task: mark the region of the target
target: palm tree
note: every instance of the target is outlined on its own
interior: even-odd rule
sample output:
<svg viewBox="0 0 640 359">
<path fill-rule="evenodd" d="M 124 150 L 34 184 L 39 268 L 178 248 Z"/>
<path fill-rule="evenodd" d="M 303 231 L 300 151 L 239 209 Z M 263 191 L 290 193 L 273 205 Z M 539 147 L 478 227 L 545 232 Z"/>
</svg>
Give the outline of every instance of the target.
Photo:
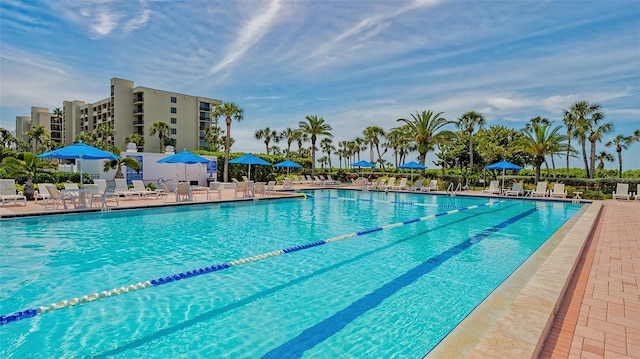
<svg viewBox="0 0 640 359">
<path fill-rule="evenodd" d="M 327 154 L 328 164 L 330 170 L 332 168 L 331 159 L 331 153 L 336 150 L 335 146 L 333 146 L 332 141 L 332 139 L 327 137 L 328 138 L 323 138 L 320 143 L 321 150 Z"/>
<path fill-rule="evenodd" d="M 605 146 L 608 147 L 615 146 L 618 158 L 619 166 L 619 178 L 622 178 L 622 156 L 621 154 L 623 149 L 626 150 L 635 140 L 635 136 L 626 136 L 619 134 L 613 140 L 606 143 Z"/>
<path fill-rule="evenodd" d="M 221 130 L 219 126 L 213 124 L 205 128 L 204 133 L 204 139 L 209 145 L 209 149 L 213 151 L 219 151 L 219 140 L 221 136 Z"/>
<path fill-rule="evenodd" d="M 122 171 L 122 164 L 134 170 L 139 173 L 141 166 L 140 162 L 134 158 L 124 156 L 120 156 L 121 152 L 120 148 L 116 147 L 113 147 L 111 152 L 120 158 L 113 160 L 105 160 L 103 163 L 103 171 L 106 172 L 112 169 L 116 169 L 117 170 L 114 178 L 119 179 L 124 178 L 124 175 Z"/>
<path fill-rule="evenodd" d="M 108 139 L 111 137 L 116 135 L 116 132 L 114 128 L 105 123 L 103 123 L 95 127 L 94 132 L 96 133 L 96 137 L 100 140 L 101 144 L 102 145 L 98 147 L 105 150 L 108 146 L 110 141 Z"/>
<path fill-rule="evenodd" d="M 37 153 L 38 143 L 42 143 L 48 138 L 50 138 L 50 134 L 43 125 L 38 125 L 30 128 L 27 133 L 27 137 L 28 137 L 30 142 L 33 141 L 33 146 L 32 148 L 35 153 Z"/>
<path fill-rule="evenodd" d="M 130 135 L 126 136 L 124 140 L 125 146 L 129 144 L 127 143 L 132 143 L 136 144 L 137 148 L 139 149 L 143 148 L 145 141 L 144 136 L 140 134 L 136 133 L 131 133 Z"/>
<path fill-rule="evenodd" d="M 589 123 L 588 139 L 591 144 L 590 162 L 591 174 L 591 178 L 593 179 L 595 175 L 595 171 L 594 171 L 596 159 L 596 142 L 601 141 L 603 135 L 609 133 L 613 131 L 613 123 L 609 122 L 605 123 L 600 122 L 604 120 L 604 115 L 601 111 L 593 114 Z"/>
<path fill-rule="evenodd" d="M 604 161 L 612 162 L 614 161 L 614 157 L 609 153 L 605 151 L 601 151 L 596 157 L 596 159 L 599 163 L 597 167 L 597 170 L 603 170 L 604 168 Z"/>
<path fill-rule="evenodd" d="M 162 121 L 159 121 L 152 124 L 149 129 L 149 134 L 152 136 L 156 134 L 158 135 L 160 142 L 160 152 L 163 152 L 164 142 L 164 138 L 169 136 L 170 132 L 170 127 L 166 122 Z"/>
<path fill-rule="evenodd" d="M 296 131 L 298 131 L 291 128 L 287 128 L 280 133 L 280 137 L 281 139 L 286 140 L 287 144 L 286 157 L 290 157 L 291 144 L 295 141 L 296 141 Z"/>
<path fill-rule="evenodd" d="M 599 104 L 592 104 L 586 101 L 574 103 L 569 110 L 565 110 L 565 117 L 569 114 L 572 118 L 571 120 L 574 126 L 573 137 L 577 139 L 581 146 L 583 158 L 586 174 L 588 178 L 594 178 L 590 175 L 589 168 L 589 164 L 587 160 L 586 147 L 587 134 L 588 134 L 592 120 L 589 116 L 601 116 Z"/>
<path fill-rule="evenodd" d="M 297 143 L 298 147 L 298 157 L 303 157 L 302 149 L 303 143 L 309 141 L 309 135 L 301 130 L 302 129 L 297 129 L 294 136 L 294 139 Z"/>
<path fill-rule="evenodd" d="M 277 132 L 278 131 L 272 130 L 268 127 L 265 128 L 260 130 L 255 131 L 255 138 L 259 140 L 262 139 L 266 147 L 267 153 L 268 156 L 269 154 L 269 145 L 272 140 L 277 143 L 280 141 L 280 138 Z"/>
<path fill-rule="evenodd" d="M 397 122 L 404 122 L 407 127 L 408 134 L 413 142 L 416 144 L 416 148 L 419 154 L 418 160 L 423 166 L 425 164 L 427 153 L 432 150 L 436 144 L 441 143 L 451 136 L 451 132 L 441 130 L 445 125 L 455 123 L 447 120 L 441 116 L 443 112 L 435 114 L 431 110 L 420 113 L 412 114 L 412 120 L 404 119 L 398 119 Z"/>
<path fill-rule="evenodd" d="M 533 122 L 523 130 L 524 137 L 516 146 L 521 150 L 534 156 L 535 176 L 535 181 L 538 182 L 540 178 L 540 168 L 545 159 L 546 155 L 565 150 L 566 142 L 566 135 L 559 134 L 560 126 L 551 129 L 551 123 L 547 123 Z"/>
<path fill-rule="evenodd" d="M 382 166 L 384 170 L 384 161 L 382 161 L 382 155 L 379 148 L 380 142 L 380 137 L 385 137 L 385 130 L 378 126 L 369 126 L 363 131 L 364 141 L 368 144 L 370 151 L 370 159 L 372 163 L 379 162 Z M 374 147 L 375 147 L 378 159 L 374 161 Z"/>
<path fill-rule="evenodd" d="M 33 180 L 38 169 L 44 168 L 52 166 L 49 161 L 44 161 L 37 157 L 34 153 L 28 152 L 22 152 L 22 159 L 14 157 L 7 157 L 2 160 L 2 164 L 9 168 L 8 175 L 14 178 L 20 175 L 26 175 L 27 178 L 25 183 L 24 194 L 27 199 L 32 199 L 34 195 Z"/>
<path fill-rule="evenodd" d="M 221 117 L 225 118 L 226 124 L 225 149 L 225 160 L 224 165 L 223 178 L 224 182 L 228 182 L 228 167 L 229 155 L 231 144 L 230 142 L 231 138 L 231 130 L 232 118 L 239 122 L 243 119 L 243 110 L 233 102 L 225 102 L 221 105 L 216 105 L 212 115 L 216 120 Z"/>
<path fill-rule="evenodd" d="M 570 169 L 569 164 L 569 160 L 571 149 L 571 139 L 573 136 L 573 131 L 576 124 L 577 120 L 573 113 L 570 111 L 564 110 L 564 115 L 563 122 L 567 130 L 567 140 L 566 163 L 566 176 L 568 179 Z"/>
<path fill-rule="evenodd" d="M 332 129 L 330 125 L 326 124 L 324 119 L 321 117 L 314 116 L 305 116 L 306 123 L 305 121 L 300 121 L 299 125 L 302 132 L 308 134 L 311 140 L 312 168 L 311 176 L 315 176 L 315 153 L 316 149 L 315 144 L 316 144 L 317 136 L 323 136 L 334 137 L 330 132 Z"/>
<path fill-rule="evenodd" d="M 16 144 L 18 140 L 14 137 L 10 131 L 4 128 L 0 128 L 0 145 L 1 145 L 7 148 L 10 148 L 12 144 Z"/>
<path fill-rule="evenodd" d="M 469 173 L 472 174 L 474 161 L 473 160 L 473 133 L 477 125 L 480 128 L 484 126 L 486 122 L 485 118 L 481 114 L 474 111 L 470 111 L 463 114 L 458 120 L 456 124 L 458 128 L 467 133 L 469 137 L 469 149 L 470 165 L 470 169 Z"/>
</svg>

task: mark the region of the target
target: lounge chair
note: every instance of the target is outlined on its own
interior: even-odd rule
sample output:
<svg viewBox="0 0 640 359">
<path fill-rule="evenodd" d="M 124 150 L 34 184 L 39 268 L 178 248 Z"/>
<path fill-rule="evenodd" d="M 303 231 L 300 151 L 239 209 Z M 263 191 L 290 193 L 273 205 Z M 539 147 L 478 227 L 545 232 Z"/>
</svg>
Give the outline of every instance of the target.
<svg viewBox="0 0 640 359">
<path fill-rule="evenodd" d="M 399 182 L 392 187 L 393 190 L 402 190 L 407 188 L 407 178 L 401 178 Z"/>
<path fill-rule="evenodd" d="M 129 189 L 127 184 L 126 179 L 116 179 L 114 180 L 116 185 L 115 193 L 126 198 L 128 197 L 130 198 L 136 195 L 141 197 L 143 195 L 138 192 L 135 192 Z"/>
<path fill-rule="evenodd" d="M 504 195 L 507 196 L 519 196 L 523 194 L 523 186 L 522 182 L 516 182 L 512 184 L 512 189 L 505 191 Z"/>
<path fill-rule="evenodd" d="M 327 183 L 333 185 L 340 185 L 341 183 L 340 181 L 336 180 L 333 179 L 331 175 L 327 175 Z"/>
<path fill-rule="evenodd" d="M 385 191 L 387 189 L 392 189 L 394 185 L 395 187 L 396 178 L 394 177 L 392 177 L 388 179 L 387 183 L 384 187 Z"/>
<path fill-rule="evenodd" d="M 50 198 L 45 200 L 44 209 L 46 210 L 48 206 L 48 201 L 54 201 L 55 205 L 53 209 L 57 210 L 59 205 L 63 204 L 64 209 L 68 209 L 67 201 L 70 201 L 76 208 L 78 198 L 68 193 L 64 192 L 59 192 L 55 185 L 51 184 L 52 185 L 46 185 L 44 186 L 48 192 Z"/>
<path fill-rule="evenodd" d="M 134 185 L 133 191 L 138 193 L 141 196 L 145 197 L 148 195 L 154 195 L 156 199 L 158 198 L 159 194 L 159 192 L 154 190 L 150 190 L 146 188 L 143 181 L 141 180 L 132 180 L 133 187 Z"/>
<path fill-rule="evenodd" d="M 241 197 L 243 198 L 248 196 L 248 186 L 247 188 L 248 182 L 240 182 L 236 184 L 237 186 L 236 192 L 235 195 L 236 198 Z"/>
<path fill-rule="evenodd" d="M 52 183 L 40 183 L 37 185 L 37 189 L 34 193 L 34 199 L 37 204 L 38 199 L 42 199 L 43 201 L 46 199 L 50 198 L 50 195 L 48 191 L 45 187 L 45 186 L 50 185 L 52 185 Z"/>
<path fill-rule="evenodd" d="M 276 181 L 272 181 L 274 180 L 268 182 L 265 188 L 265 192 L 270 192 L 275 191 L 275 189 Z"/>
<path fill-rule="evenodd" d="M 567 192 L 565 189 L 565 184 L 559 183 L 555 183 L 553 187 L 553 190 L 549 193 L 549 197 L 566 198 L 567 194 Z"/>
<path fill-rule="evenodd" d="M 207 200 L 210 200 L 211 195 L 217 195 L 217 197 L 220 201 L 222 199 L 221 184 L 220 182 L 211 182 L 208 187 L 207 190 Z"/>
<path fill-rule="evenodd" d="M 637 184 L 637 187 L 636 192 L 634 196 L 634 200 L 636 201 L 640 201 L 640 184 Z"/>
<path fill-rule="evenodd" d="M 376 190 L 380 190 L 384 188 L 386 180 L 383 178 L 379 178 L 371 185 L 371 189 Z"/>
<path fill-rule="evenodd" d="M 71 196 L 78 198 L 80 197 L 80 189 L 77 183 L 64 183 L 64 188 L 66 193 Z"/>
<path fill-rule="evenodd" d="M 9 201 L 17 202 L 19 201 L 23 201 L 25 207 L 27 199 L 21 192 L 16 191 L 15 179 L 0 179 L 0 198 L 3 207 Z"/>
<path fill-rule="evenodd" d="M 417 191 L 421 188 L 423 183 L 423 179 L 418 179 L 413 185 L 408 187 L 407 189 L 410 191 Z"/>
<path fill-rule="evenodd" d="M 532 196 L 530 197 L 545 197 L 548 195 L 547 188 L 547 183 L 548 182 L 544 181 L 542 182 L 538 182 L 537 185 L 536 190 L 532 191 L 530 195 Z"/>
<path fill-rule="evenodd" d="M 266 182 L 256 182 L 255 185 L 254 189 L 255 193 L 256 196 L 265 197 L 266 195 Z"/>
<path fill-rule="evenodd" d="M 626 183 L 617 183 L 616 190 L 613 194 L 612 198 L 615 200 L 616 199 L 620 199 L 629 200 L 630 198 L 629 190 L 629 185 Z"/>
<path fill-rule="evenodd" d="M 293 179 L 289 178 L 286 178 L 283 183 L 282 188 L 284 190 L 293 189 L 293 183 L 294 183 Z"/>
<path fill-rule="evenodd" d="M 425 192 L 435 191 L 438 189 L 437 184 L 437 180 L 431 180 L 428 186 L 422 186 L 420 189 L 420 191 Z"/>
<path fill-rule="evenodd" d="M 485 188 L 483 191 L 483 193 L 494 194 L 499 194 L 500 192 L 499 184 L 499 180 L 491 180 L 490 183 L 489 187 Z"/>
</svg>

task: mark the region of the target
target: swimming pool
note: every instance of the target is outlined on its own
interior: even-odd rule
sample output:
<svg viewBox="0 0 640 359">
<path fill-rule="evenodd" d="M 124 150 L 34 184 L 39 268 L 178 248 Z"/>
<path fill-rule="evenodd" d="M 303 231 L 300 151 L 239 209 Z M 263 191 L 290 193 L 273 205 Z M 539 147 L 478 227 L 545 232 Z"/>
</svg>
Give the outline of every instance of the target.
<svg viewBox="0 0 640 359">
<path fill-rule="evenodd" d="M 313 197 L 302 199 L 86 214 L 1 221 L 0 316 L 147 281 L 152 281 L 228 263 L 235 265 L 203 274 L 41 314 L 0 326 L 3 357 L 166 357 L 170 356 L 255 358 L 260 357 L 423 357 L 579 208 L 579 204 L 412 194 L 325 190 L 313 192 Z M 263 258 L 253 256 L 287 248 L 288 252 Z M 237 261 L 244 258 L 255 258 L 245 264 Z M 316 244 L 305 249 L 299 246 L 310 243 Z"/>
</svg>

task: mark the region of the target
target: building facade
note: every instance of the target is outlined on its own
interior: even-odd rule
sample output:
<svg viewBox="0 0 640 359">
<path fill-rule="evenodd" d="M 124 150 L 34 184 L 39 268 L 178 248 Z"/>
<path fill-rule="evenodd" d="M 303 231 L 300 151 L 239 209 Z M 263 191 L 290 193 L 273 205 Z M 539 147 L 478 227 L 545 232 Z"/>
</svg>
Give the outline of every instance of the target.
<svg viewBox="0 0 640 359">
<path fill-rule="evenodd" d="M 179 149 L 199 150 L 209 145 L 204 141 L 205 129 L 211 125 L 210 114 L 214 107 L 223 102 L 219 100 L 144 87 L 136 87 L 131 80 L 112 78 L 110 82 L 109 97 L 93 103 L 75 100 L 63 102 L 63 114 L 60 128 L 56 122 L 44 127 L 51 132 L 54 141 L 54 128 L 61 143 L 68 145 L 73 143 L 77 135 L 90 132 L 98 132 L 106 126 L 114 130 L 116 134 L 104 136 L 107 142 L 124 150 L 126 147 L 125 138 L 134 133 L 144 136 L 145 144 L 139 147 L 139 151 L 154 152 L 161 152 L 168 143 Z M 152 124 L 160 121 L 164 122 L 169 126 L 167 139 L 161 143 L 158 134 L 150 135 Z M 16 118 L 17 133 L 26 127 Z M 32 110 L 31 126 L 35 125 L 33 108 Z M 37 121 L 43 121 L 47 117 L 43 115 Z M 36 112 L 37 118 L 41 112 Z"/>
<path fill-rule="evenodd" d="M 62 114 L 48 112 L 50 109 L 38 107 L 31 107 L 31 116 L 20 116 L 16 117 L 16 138 L 25 142 L 29 143 L 29 138 L 28 134 L 30 129 L 37 126 L 43 126 L 49 133 L 52 141 L 59 143 L 65 143 L 64 130 L 64 126 Z M 36 152 L 35 143 L 31 143 L 32 151 Z"/>
</svg>

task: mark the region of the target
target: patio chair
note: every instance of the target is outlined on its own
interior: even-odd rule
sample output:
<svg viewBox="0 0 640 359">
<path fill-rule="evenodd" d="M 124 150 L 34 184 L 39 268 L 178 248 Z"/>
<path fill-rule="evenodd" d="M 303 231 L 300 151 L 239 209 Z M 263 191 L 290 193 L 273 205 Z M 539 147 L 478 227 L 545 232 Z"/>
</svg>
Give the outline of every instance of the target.
<svg viewBox="0 0 640 359">
<path fill-rule="evenodd" d="M 108 200 L 115 200 L 117 208 L 119 205 L 119 197 L 116 193 L 115 187 L 107 187 L 106 184 L 106 180 L 103 179 L 104 183 L 95 181 L 94 179 L 94 187 L 95 185 L 98 191 L 91 193 L 89 203 L 89 207 L 93 207 L 94 202 L 99 203 L 101 207 L 108 207 Z M 101 187 L 105 184 L 105 187 Z"/>
<path fill-rule="evenodd" d="M 628 200 L 630 199 L 629 188 L 629 184 L 627 183 L 617 183 L 616 189 L 613 193 L 612 199 L 613 197 L 614 201 L 616 199 L 621 199 Z"/>
<path fill-rule="evenodd" d="M 140 196 L 145 197 L 148 195 L 154 195 L 156 199 L 158 198 L 159 194 L 159 192 L 154 190 L 150 190 L 146 188 L 143 181 L 141 180 L 132 180 L 133 187 L 134 185 L 133 191 L 138 193 Z"/>
<path fill-rule="evenodd" d="M 499 184 L 499 180 L 491 180 L 490 183 L 489 187 L 485 188 L 482 192 L 484 193 L 493 194 L 499 194 L 500 192 Z"/>
<path fill-rule="evenodd" d="M 177 184 L 176 189 L 176 202 L 187 201 L 191 201 L 193 200 L 193 196 L 189 183 L 183 182 L 181 182 Z"/>
<path fill-rule="evenodd" d="M 519 196 L 523 194 L 524 193 L 523 189 L 523 185 L 522 182 L 516 182 L 512 184 L 512 188 L 509 190 L 505 191 L 504 195 L 507 196 Z"/>
<path fill-rule="evenodd" d="M 207 189 L 207 200 L 210 200 L 210 197 L 217 194 L 217 197 L 220 201 L 222 198 L 221 183 L 219 182 L 210 182 L 209 186 Z"/>
<path fill-rule="evenodd" d="M 331 175 L 327 175 L 327 180 L 328 184 L 336 185 L 340 185 L 341 183 L 340 181 L 336 180 L 333 179 Z"/>
<path fill-rule="evenodd" d="M 241 197 L 242 198 L 247 197 L 248 188 L 247 190 L 247 188 L 248 182 L 240 182 L 236 184 L 237 186 L 236 192 L 235 194 L 235 198 L 237 198 Z"/>
<path fill-rule="evenodd" d="M 284 181 L 282 187 L 283 185 L 282 189 L 293 189 L 293 179 L 289 178 L 286 178 Z"/>
<path fill-rule="evenodd" d="M 64 183 L 64 188 L 66 193 L 71 196 L 78 198 L 79 198 L 80 194 L 80 189 L 77 183 Z"/>
<path fill-rule="evenodd" d="M 256 182 L 255 185 L 254 189 L 255 193 L 255 196 L 265 197 L 266 195 L 266 182 Z"/>
<path fill-rule="evenodd" d="M 531 197 L 545 197 L 548 195 L 547 188 L 547 181 L 537 182 L 537 186 L 535 190 L 530 193 Z"/>
<path fill-rule="evenodd" d="M 395 187 L 396 182 L 396 178 L 394 177 L 392 177 L 388 179 L 387 183 L 384 188 L 385 189 L 392 189 L 394 185 Z"/>
<path fill-rule="evenodd" d="M 131 198 L 135 195 L 140 196 L 141 198 L 142 194 L 132 191 L 129 189 L 127 184 L 126 179 L 114 179 L 116 185 L 115 192 L 117 194 L 126 198 L 128 197 Z"/>
<path fill-rule="evenodd" d="M 418 179 L 415 183 L 407 188 L 410 191 L 419 191 L 423 184 L 423 179 Z"/>
<path fill-rule="evenodd" d="M 45 187 L 47 185 L 52 185 L 52 183 L 38 183 L 37 188 L 34 193 L 34 199 L 36 204 L 39 198 L 40 199 L 44 201 L 44 200 L 50 198 L 50 195 L 48 191 Z"/>
<path fill-rule="evenodd" d="M 437 191 L 438 187 L 437 186 L 437 180 L 431 180 L 428 186 L 422 186 L 420 189 L 420 191 L 424 192 Z"/>
<path fill-rule="evenodd" d="M 48 192 L 50 198 L 45 200 L 44 207 L 45 211 L 47 209 L 49 201 L 54 201 L 55 205 L 53 209 L 57 210 L 60 204 L 63 204 L 64 209 L 68 209 L 67 201 L 70 201 L 76 208 L 78 198 L 68 193 L 64 192 L 59 192 L 55 185 L 51 184 L 52 185 L 45 185 L 44 187 Z"/>
<path fill-rule="evenodd" d="M 636 201 L 640 201 L 640 184 L 637 184 L 637 188 L 634 196 L 634 200 Z"/>
<path fill-rule="evenodd" d="M 276 181 L 269 181 L 266 186 L 265 189 L 266 192 L 270 192 L 275 190 Z"/>
<path fill-rule="evenodd" d="M 567 194 L 567 192 L 565 189 L 565 184 L 559 183 L 555 183 L 553 187 L 553 190 L 549 193 L 549 197 L 566 198 Z"/>
<path fill-rule="evenodd" d="M 15 179 L 0 179 L 0 199 L 3 207 L 9 201 L 17 202 L 19 201 L 23 201 L 25 208 L 27 204 L 27 199 L 22 193 L 16 191 Z"/>
<path fill-rule="evenodd" d="M 390 189 L 397 190 L 401 190 L 406 189 L 407 185 L 407 178 L 402 178 L 398 183 L 391 187 L 393 188 Z"/>
</svg>

